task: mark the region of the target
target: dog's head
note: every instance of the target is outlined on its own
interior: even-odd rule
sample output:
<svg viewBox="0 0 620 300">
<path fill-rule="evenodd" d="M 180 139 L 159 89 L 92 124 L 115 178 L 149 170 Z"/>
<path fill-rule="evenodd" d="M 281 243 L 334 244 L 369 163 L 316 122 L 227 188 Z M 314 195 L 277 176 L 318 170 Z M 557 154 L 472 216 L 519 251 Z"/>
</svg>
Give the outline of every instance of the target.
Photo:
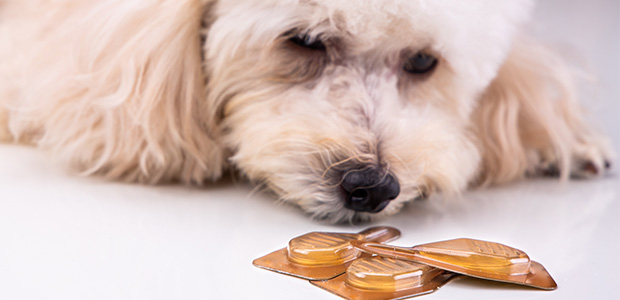
<svg viewBox="0 0 620 300">
<path fill-rule="evenodd" d="M 12 104 L 9 123 L 11 134 L 46 148 L 85 174 L 98 173 L 108 178 L 153 183 L 175 180 L 196 183 L 218 179 L 229 164 L 252 180 L 276 192 L 282 200 L 302 207 L 313 217 L 333 222 L 371 219 L 396 213 L 406 202 L 437 190 L 454 194 L 471 184 L 503 183 L 529 174 L 558 171 L 566 179 L 573 170 L 598 174 L 609 165 L 603 141 L 583 121 L 569 70 L 555 54 L 530 39 L 514 38 L 518 27 L 528 17 L 533 0 L 472 1 L 388 0 L 126 0 L 87 1 L 76 6 L 72 0 L 63 5 L 48 4 L 37 6 L 6 4 L 5 15 L 14 7 L 17 15 L 32 15 L 33 21 L 8 22 L 16 30 L 5 54 L 24 58 L 3 70 L 21 70 L 8 81 L 27 85 Z"/>
<path fill-rule="evenodd" d="M 79 56 L 57 78 L 73 78 L 63 74 L 79 68 L 80 80 L 57 83 L 48 88 L 60 101 L 49 101 L 40 111 L 68 112 L 57 107 L 68 107 L 81 126 L 68 126 L 63 122 L 49 122 L 42 144 L 51 144 L 88 173 L 99 172 L 109 177 L 152 182 L 174 179 L 190 182 L 219 177 L 227 160 L 244 175 L 276 192 L 282 200 L 298 204 L 314 217 L 334 222 L 364 220 L 395 213 L 407 202 L 436 190 L 452 192 L 461 190 L 477 177 L 481 165 L 481 146 L 472 129 L 480 98 L 489 88 L 508 55 L 516 28 L 529 12 L 531 0 L 482 1 L 364 0 L 207 0 L 121 1 L 98 1 L 90 14 L 78 14 L 85 28 L 80 27 Z M 88 100 L 67 106 L 62 99 L 86 95 Z M 66 137 L 60 142 L 52 142 L 56 136 Z"/>
<path fill-rule="evenodd" d="M 394 213 L 405 203 L 433 190 L 458 191 L 468 184 L 478 170 L 480 155 L 470 132 L 471 114 L 480 95 L 493 79 L 506 56 L 517 24 L 526 17 L 531 1 L 407 1 L 393 0 L 369 1 L 300 0 L 233 0 L 219 2 L 208 12 L 211 23 L 206 33 L 205 52 L 210 111 L 215 113 L 224 145 L 231 151 L 231 161 L 242 173 L 274 190 L 283 200 L 296 203 L 316 218 L 338 221 L 363 220 Z"/>
</svg>

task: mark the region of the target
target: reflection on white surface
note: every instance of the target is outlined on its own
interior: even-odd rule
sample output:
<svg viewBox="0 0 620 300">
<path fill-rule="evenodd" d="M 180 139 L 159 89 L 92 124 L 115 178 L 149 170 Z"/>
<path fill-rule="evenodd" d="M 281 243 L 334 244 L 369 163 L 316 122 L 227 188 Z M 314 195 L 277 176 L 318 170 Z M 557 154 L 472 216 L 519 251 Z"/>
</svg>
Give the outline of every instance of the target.
<svg viewBox="0 0 620 300">
<path fill-rule="evenodd" d="M 0 151 L 2 194 L 0 205 L 0 267 L 0 299 L 29 299 L 52 298 L 75 299 L 238 299 L 242 298 L 299 299 L 333 299 L 331 295 L 311 286 L 304 281 L 254 268 L 251 264 L 253 259 L 285 246 L 289 239 L 313 230 L 357 232 L 366 226 L 328 226 L 309 220 L 293 207 L 275 205 L 269 196 L 257 194 L 249 197 L 250 187 L 228 183 L 203 189 L 173 186 L 149 187 L 104 182 L 67 176 L 56 167 L 47 164 L 43 155 L 35 150 L 14 146 L 1 146 Z M 543 297 L 547 299 L 591 298 L 612 299 L 620 293 L 620 257 L 620 202 L 618 177 L 595 181 L 577 181 L 564 184 L 551 180 L 527 181 L 508 186 L 468 192 L 458 201 L 442 201 L 438 198 L 412 203 L 401 213 L 381 223 L 399 228 L 404 235 L 392 244 L 406 246 L 461 237 L 467 237 L 500 242 L 526 251 L 532 259 L 543 263 L 560 285 L 557 291 L 547 292 L 470 279 L 456 280 L 428 299 L 517 299 Z"/>
<path fill-rule="evenodd" d="M 253 259 L 285 246 L 290 238 L 312 231 L 337 231 L 356 232 L 367 226 L 331 226 L 311 221 L 297 208 L 275 204 L 270 196 L 258 194 L 250 195 L 251 187 L 227 182 L 202 189 L 176 186 L 151 187 L 104 182 L 96 179 L 75 178 L 50 163 L 45 154 L 30 148 L 0 145 L 0 299 L 338 299 L 304 281 L 254 268 L 251 263 Z M 455 280 L 427 299 L 620 299 L 620 183 L 617 175 L 595 181 L 574 181 L 564 184 L 551 180 L 536 180 L 465 193 L 460 200 L 443 200 L 439 198 L 413 203 L 399 214 L 380 223 L 398 227 L 404 235 L 393 244 L 406 246 L 461 237 L 467 237 L 500 242 L 523 250 L 546 267 L 557 281 L 560 288 L 553 293 L 472 279 Z M 620 99 L 618 68 L 620 29 L 618 0 L 577 1 L 543 0 L 536 17 L 545 22 L 538 30 L 554 42 L 566 42 L 593 60 L 593 71 L 601 76 L 602 97 L 593 111 L 618 148 L 620 139 L 618 115 Z"/>
</svg>

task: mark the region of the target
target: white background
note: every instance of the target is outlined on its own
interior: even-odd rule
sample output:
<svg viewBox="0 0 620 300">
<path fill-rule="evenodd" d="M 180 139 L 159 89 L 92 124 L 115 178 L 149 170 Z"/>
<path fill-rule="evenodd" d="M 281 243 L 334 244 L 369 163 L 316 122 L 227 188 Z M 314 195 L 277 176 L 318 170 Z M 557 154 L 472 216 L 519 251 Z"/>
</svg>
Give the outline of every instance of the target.
<svg viewBox="0 0 620 300">
<path fill-rule="evenodd" d="M 48 156 L 39 150 L 11 145 L 0 145 L 0 299 L 339 299 L 305 281 L 254 268 L 251 263 L 253 259 L 285 246 L 290 238 L 312 231 L 360 231 L 362 226 L 331 226 L 311 221 L 294 207 L 277 205 L 269 195 L 251 194 L 252 188 L 245 184 L 226 182 L 204 188 L 177 186 L 150 187 L 106 182 L 98 179 L 74 177 L 52 164 Z M 558 290 L 550 292 L 472 279 L 456 280 L 424 299 L 620 299 L 620 188 L 617 174 L 597 181 L 573 181 L 567 184 L 542 179 L 466 193 L 461 201 L 444 205 L 440 198 L 414 203 L 399 214 L 381 223 L 399 228 L 404 235 L 393 244 L 406 246 L 460 237 L 468 237 L 501 242 L 522 249 L 548 269 L 559 284 Z M 619 4 L 617 0 L 545 0 L 537 10 L 532 31 L 553 45 L 562 47 L 580 63 L 586 62 L 599 80 L 583 101 L 592 111 L 592 120 L 612 138 L 616 150 L 620 142 L 620 93 Z"/>
</svg>

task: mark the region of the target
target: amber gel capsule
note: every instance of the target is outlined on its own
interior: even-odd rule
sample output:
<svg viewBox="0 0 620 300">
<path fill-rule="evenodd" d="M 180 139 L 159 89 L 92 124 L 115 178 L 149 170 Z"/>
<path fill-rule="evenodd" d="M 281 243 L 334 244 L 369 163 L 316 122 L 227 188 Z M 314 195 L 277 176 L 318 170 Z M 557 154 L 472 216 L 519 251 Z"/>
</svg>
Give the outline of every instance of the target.
<svg viewBox="0 0 620 300">
<path fill-rule="evenodd" d="M 324 280 L 333 278 L 344 273 L 349 263 L 361 255 L 361 251 L 350 244 L 354 240 L 360 241 L 387 242 L 400 236 L 400 231 L 391 227 L 373 227 L 356 234 L 340 233 L 312 232 L 295 238 L 290 241 L 287 248 L 281 249 L 254 261 L 255 266 L 277 272 L 310 280 Z"/>
<path fill-rule="evenodd" d="M 333 279 L 325 281 L 311 281 L 312 284 L 346 299 L 385 300 L 390 299 L 404 299 L 434 292 L 451 279 L 454 274 L 426 265 L 408 261 L 376 256 L 360 258 L 354 261 L 348 268 L 346 273 Z"/>
<path fill-rule="evenodd" d="M 368 253 L 389 257 L 413 261 L 464 275 L 497 281 L 519 284 L 544 289 L 554 289 L 558 286 L 542 265 L 531 260 L 525 252 L 502 244 L 470 239 L 456 239 L 447 241 L 421 245 L 410 248 L 397 247 L 361 241 L 351 243 L 356 247 Z"/>
<path fill-rule="evenodd" d="M 312 266 L 340 265 L 350 261 L 358 257 L 361 251 L 352 246 L 350 241 L 354 240 L 363 241 L 375 241 L 391 239 L 400 234 L 395 229 L 387 227 L 373 227 L 356 234 L 315 232 L 309 233 L 293 239 L 289 242 L 288 249 L 288 258 L 291 262 L 303 265 Z"/>
<path fill-rule="evenodd" d="M 388 292 L 394 292 L 422 286 L 444 271 L 439 269 L 425 265 L 407 261 L 381 257 L 373 257 L 371 258 L 361 258 L 352 263 L 347 270 L 345 282 L 350 286 L 358 289 Z"/>
<path fill-rule="evenodd" d="M 461 267 L 465 269 L 478 270 L 503 275 L 511 275 L 528 274 L 530 267 L 530 260 L 527 254 L 520 250 L 497 243 L 468 239 L 458 239 L 456 240 L 427 244 L 414 247 L 420 256 L 432 260 Z"/>
</svg>

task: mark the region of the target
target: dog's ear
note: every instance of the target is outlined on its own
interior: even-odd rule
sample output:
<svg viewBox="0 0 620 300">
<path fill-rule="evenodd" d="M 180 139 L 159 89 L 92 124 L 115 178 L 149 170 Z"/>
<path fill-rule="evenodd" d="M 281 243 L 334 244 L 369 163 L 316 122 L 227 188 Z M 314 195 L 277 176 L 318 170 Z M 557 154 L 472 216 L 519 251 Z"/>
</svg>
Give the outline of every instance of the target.
<svg viewBox="0 0 620 300">
<path fill-rule="evenodd" d="M 90 16 L 84 16 L 84 27 L 69 29 L 81 33 L 70 73 L 58 74 L 53 88 L 48 87 L 45 97 L 49 98 L 41 144 L 50 148 L 63 160 L 67 160 L 85 173 L 97 173 L 110 178 L 153 183 L 168 180 L 200 183 L 207 179 L 216 179 L 221 175 L 225 162 L 223 151 L 218 143 L 218 131 L 206 106 L 205 77 L 203 71 L 201 28 L 205 26 L 206 9 L 211 8 L 212 0 L 172 0 L 150 1 L 110 1 L 99 3 Z"/>
<path fill-rule="evenodd" d="M 572 73 L 558 57 L 548 49 L 532 41 L 521 38 L 516 41 L 511 52 L 494 80 L 482 96 L 474 114 L 474 122 L 483 158 L 480 183 L 500 183 L 509 181 L 531 173 L 552 172 L 557 173 L 563 178 L 567 178 L 570 172 L 572 161 L 579 149 L 584 148 L 596 137 L 595 133 L 587 127 L 582 117 L 583 112 L 577 103 Z"/>
</svg>

